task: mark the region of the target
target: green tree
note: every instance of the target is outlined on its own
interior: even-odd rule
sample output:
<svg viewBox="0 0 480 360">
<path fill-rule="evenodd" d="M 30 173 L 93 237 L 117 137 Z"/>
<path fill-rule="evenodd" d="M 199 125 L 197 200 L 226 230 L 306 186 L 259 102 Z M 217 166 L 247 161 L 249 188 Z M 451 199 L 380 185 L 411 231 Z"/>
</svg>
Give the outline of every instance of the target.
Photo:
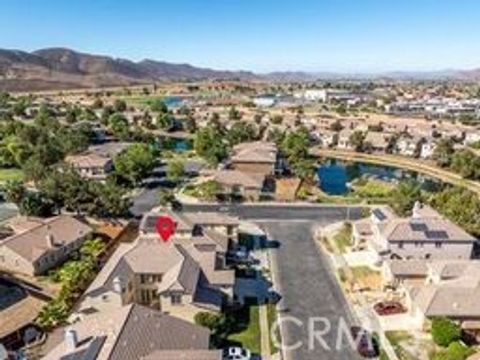
<svg viewBox="0 0 480 360">
<path fill-rule="evenodd" d="M 119 113 L 123 112 L 127 110 L 127 105 L 125 101 L 120 99 L 116 99 L 113 104 L 113 108 L 115 112 L 119 112 Z"/>
<path fill-rule="evenodd" d="M 104 104 L 102 99 L 99 97 L 97 97 L 94 101 L 92 105 L 93 108 L 95 109 L 99 109 L 103 108 Z"/>
<path fill-rule="evenodd" d="M 256 137 L 256 131 L 253 124 L 242 122 L 235 122 L 228 132 L 226 136 L 227 140 L 231 146 L 237 145 L 237 144 L 254 140 Z"/>
<path fill-rule="evenodd" d="M 344 128 L 340 120 L 337 119 L 337 120 L 330 125 L 330 130 L 332 131 L 336 131 L 336 132 L 340 131 Z"/>
<path fill-rule="evenodd" d="M 283 121 L 283 117 L 284 116 L 276 114 L 278 115 L 274 115 L 271 119 L 271 123 L 277 125 L 281 124 Z"/>
<path fill-rule="evenodd" d="M 183 178 L 185 175 L 185 164 L 183 161 L 179 160 L 171 160 L 167 165 L 167 175 L 170 180 L 176 182 Z"/>
<path fill-rule="evenodd" d="M 227 148 L 223 140 L 222 134 L 216 127 L 208 126 L 197 131 L 194 141 L 194 148 L 197 154 L 207 160 L 211 164 L 217 164 L 221 161 L 227 157 Z"/>
<path fill-rule="evenodd" d="M 480 179 L 480 157 L 476 156 L 472 151 L 465 149 L 453 154 L 451 162 L 451 167 L 455 172 L 460 174 L 462 177 L 470 179 Z"/>
<path fill-rule="evenodd" d="M 57 326 L 65 324 L 67 320 L 69 313 L 69 307 L 64 298 L 59 298 L 51 301 L 45 306 L 40 311 L 36 321 L 44 330 L 48 330 L 52 329 Z"/>
<path fill-rule="evenodd" d="M 452 157 L 452 156 L 454 152 L 453 142 L 451 140 L 447 139 L 441 139 L 437 144 L 433 153 L 433 158 L 436 162 L 438 166 L 443 167 L 449 167 L 451 163 Z"/>
<path fill-rule="evenodd" d="M 158 201 L 160 205 L 165 206 L 166 206 L 172 203 L 175 199 L 175 197 L 172 190 L 163 188 L 158 191 Z"/>
<path fill-rule="evenodd" d="M 53 212 L 53 204 L 46 199 L 41 193 L 35 192 L 29 192 L 27 191 L 20 202 L 19 206 L 19 210 L 22 215 L 31 216 L 42 217 L 46 217 L 50 216 Z"/>
<path fill-rule="evenodd" d="M 108 124 L 115 136 L 122 140 L 126 140 L 129 138 L 130 134 L 128 121 L 125 117 L 125 116 L 119 113 L 114 113 L 116 114 L 111 115 L 108 121 Z"/>
<path fill-rule="evenodd" d="M 362 152 L 364 151 L 364 147 L 365 135 L 362 131 L 355 131 L 350 135 L 349 140 L 350 142 L 356 152 Z"/>
<path fill-rule="evenodd" d="M 430 199 L 430 204 L 441 213 L 473 235 L 479 237 L 480 235 L 480 213 L 480 199 L 476 194 L 462 187 L 448 187 L 443 190 L 433 195 Z"/>
<path fill-rule="evenodd" d="M 150 104 L 150 110 L 154 112 L 165 113 L 169 112 L 168 111 L 168 108 L 163 99 L 159 98 L 156 98 L 152 100 Z"/>
<path fill-rule="evenodd" d="M 157 118 L 157 122 L 156 123 L 159 128 L 167 131 L 171 131 L 174 129 L 175 125 L 175 120 L 173 116 L 171 114 L 167 113 L 160 113 Z"/>
<path fill-rule="evenodd" d="M 155 166 L 156 160 L 156 156 L 154 150 L 146 144 L 134 144 L 125 151 L 118 155 L 114 160 L 115 171 L 118 176 L 126 180 L 129 185 L 134 186 L 138 186 L 141 180 L 147 176 Z"/>
<path fill-rule="evenodd" d="M 6 182 L 3 188 L 3 190 L 5 194 L 5 198 L 7 202 L 10 202 L 19 205 L 26 193 L 26 189 L 22 182 L 14 180 L 11 180 Z"/>
<path fill-rule="evenodd" d="M 448 318 L 442 317 L 432 319 L 431 328 L 431 334 L 433 339 L 436 344 L 445 347 L 449 346 L 453 342 L 460 340 L 461 336 L 461 330 L 460 326 Z"/>
<path fill-rule="evenodd" d="M 86 204 L 88 213 L 93 216 L 104 218 L 120 218 L 128 216 L 129 208 L 131 204 L 129 199 L 127 198 L 125 189 L 119 186 L 110 180 L 105 183 L 91 182 L 88 185 L 88 190 L 93 200 L 90 204 Z"/>
<path fill-rule="evenodd" d="M 240 120 L 242 118 L 242 114 L 233 106 L 229 108 L 229 120 Z"/>
<path fill-rule="evenodd" d="M 412 181 L 405 181 L 400 183 L 392 192 L 391 205 L 395 212 L 401 216 L 406 216 L 410 214 L 413 207 L 416 201 L 422 201 L 422 195 L 420 186 L 416 183 Z"/>
</svg>

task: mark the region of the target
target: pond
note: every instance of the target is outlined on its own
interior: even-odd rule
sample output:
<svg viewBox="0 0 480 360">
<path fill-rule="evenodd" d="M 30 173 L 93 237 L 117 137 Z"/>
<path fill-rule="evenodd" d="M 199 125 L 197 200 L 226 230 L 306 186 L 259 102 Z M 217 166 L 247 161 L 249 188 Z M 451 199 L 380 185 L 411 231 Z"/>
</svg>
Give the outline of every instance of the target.
<svg viewBox="0 0 480 360">
<path fill-rule="evenodd" d="M 166 104 L 169 109 L 173 109 L 181 107 L 183 104 L 183 100 L 181 97 L 175 96 L 167 96 L 163 98 L 164 103 Z"/>
<path fill-rule="evenodd" d="M 193 141 L 190 139 L 179 138 L 175 138 L 171 137 L 173 138 L 165 138 L 163 145 L 165 149 L 180 153 L 194 149 L 193 148 Z"/>
<path fill-rule="evenodd" d="M 368 164 L 360 162 L 349 162 L 333 159 L 327 159 L 324 163 L 319 166 L 317 170 L 318 184 L 321 190 L 330 195 L 346 195 L 349 191 L 349 184 L 354 180 L 363 177 L 368 177 L 390 182 L 396 182 L 409 179 L 418 182 L 426 190 L 438 190 L 442 185 L 441 181 L 416 172 L 389 166 Z"/>
</svg>

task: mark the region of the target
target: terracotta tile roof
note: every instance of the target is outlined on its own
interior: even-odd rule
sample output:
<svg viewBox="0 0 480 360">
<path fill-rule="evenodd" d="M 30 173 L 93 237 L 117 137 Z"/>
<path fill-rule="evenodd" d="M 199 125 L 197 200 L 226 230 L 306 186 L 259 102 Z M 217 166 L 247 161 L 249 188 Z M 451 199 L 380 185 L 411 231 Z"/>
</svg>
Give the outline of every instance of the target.
<svg viewBox="0 0 480 360">
<path fill-rule="evenodd" d="M 276 162 L 278 149 L 275 144 L 270 142 L 264 142 L 259 141 L 255 142 L 242 143 L 237 145 L 233 147 L 232 152 L 231 161 L 234 162 L 270 163 L 273 164 Z"/>
<path fill-rule="evenodd" d="M 39 257 L 53 249 L 47 240 L 47 236 L 51 236 L 53 241 L 60 246 L 65 246 L 89 234 L 93 231 L 89 226 L 71 216 L 61 215 L 47 219 L 35 227 L 32 227 L 28 230 L 5 239 L 0 244 L 0 246 L 6 246 L 28 261 L 32 262 L 36 261 Z"/>
<path fill-rule="evenodd" d="M 243 172 L 238 170 L 218 170 L 213 173 L 213 179 L 222 185 L 231 187 L 236 186 L 242 186 L 246 188 L 261 190 L 263 187 L 265 180 L 265 176 L 261 174 L 256 174 Z"/>
<path fill-rule="evenodd" d="M 104 167 L 108 165 L 112 161 L 110 158 L 106 157 L 93 153 L 87 153 L 83 154 L 75 155 L 70 155 L 65 158 L 65 161 L 70 164 L 77 168 L 91 168 Z"/>
<path fill-rule="evenodd" d="M 141 360 L 157 351 L 172 350 L 208 350 L 210 333 L 207 329 L 168 315 L 163 314 L 158 311 L 138 305 L 130 305 L 104 313 L 90 316 L 83 321 L 74 324 L 69 328 L 77 333 L 78 343 L 76 349 L 68 349 L 67 345 L 64 340 L 54 348 L 44 359 L 48 360 L 69 359 L 84 359 L 84 357 L 74 357 L 78 354 L 84 356 L 90 354 L 89 359 L 106 360 Z M 59 329 L 56 331 L 65 331 L 65 329 Z"/>
<path fill-rule="evenodd" d="M 222 350 L 165 350 L 163 351 L 157 351 L 141 359 L 143 360 L 222 360 Z"/>
</svg>

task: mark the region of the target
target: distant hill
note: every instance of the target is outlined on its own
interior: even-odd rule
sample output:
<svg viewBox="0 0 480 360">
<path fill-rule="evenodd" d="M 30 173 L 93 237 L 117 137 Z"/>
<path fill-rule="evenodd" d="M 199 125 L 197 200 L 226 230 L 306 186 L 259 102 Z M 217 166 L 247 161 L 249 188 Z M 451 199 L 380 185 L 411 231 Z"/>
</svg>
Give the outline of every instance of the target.
<svg viewBox="0 0 480 360">
<path fill-rule="evenodd" d="M 253 73 L 247 72 L 215 71 L 215 70 L 195 67 L 187 64 L 174 64 L 149 60 L 137 62 L 105 56 L 82 53 L 64 48 L 48 48 L 35 51 L 30 53 L 17 50 L 0 50 L 0 90 L 22 91 L 35 90 L 101 87 L 134 85 L 169 80 L 235 79 L 250 80 L 257 78 Z"/>
<path fill-rule="evenodd" d="M 360 79 L 427 80 L 451 79 L 467 81 L 480 81 L 480 69 L 470 70 L 450 70 L 431 72 L 410 72 L 362 73 L 356 74 L 321 72 L 297 72 L 293 71 L 277 72 L 260 75 L 245 71 L 221 71 L 193 66 L 189 64 L 175 64 L 147 59 L 138 62 L 106 56 L 83 53 L 65 48 L 48 48 L 38 50 L 30 53 L 18 50 L 0 50 L 0 90 L 19 91 L 29 91 L 55 89 L 85 88 L 133 85 L 151 83 L 157 81 L 177 80 L 181 81 L 214 79 L 223 80 L 260 80 L 284 82 L 293 81 L 301 82 L 319 80 Z"/>
</svg>

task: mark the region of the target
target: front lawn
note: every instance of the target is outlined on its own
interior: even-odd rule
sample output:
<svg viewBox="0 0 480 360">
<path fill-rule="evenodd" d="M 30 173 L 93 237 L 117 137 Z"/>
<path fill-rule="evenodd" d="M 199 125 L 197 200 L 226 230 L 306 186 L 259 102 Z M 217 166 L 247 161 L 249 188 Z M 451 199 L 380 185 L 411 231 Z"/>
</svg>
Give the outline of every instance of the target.
<svg viewBox="0 0 480 360">
<path fill-rule="evenodd" d="M 261 339 L 259 319 L 259 305 L 252 305 L 234 313 L 236 323 L 239 331 L 231 334 L 228 337 L 228 342 L 237 343 L 243 347 L 250 350 L 254 354 L 261 354 Z"/>
<path fill-rule="evenodd" d="M 22 181 L 24 175 L 22 170 L 14 168 L 7 168 L 3 169 L 0 169 L 0 183 L 15 180 Z"/>
</svg>

